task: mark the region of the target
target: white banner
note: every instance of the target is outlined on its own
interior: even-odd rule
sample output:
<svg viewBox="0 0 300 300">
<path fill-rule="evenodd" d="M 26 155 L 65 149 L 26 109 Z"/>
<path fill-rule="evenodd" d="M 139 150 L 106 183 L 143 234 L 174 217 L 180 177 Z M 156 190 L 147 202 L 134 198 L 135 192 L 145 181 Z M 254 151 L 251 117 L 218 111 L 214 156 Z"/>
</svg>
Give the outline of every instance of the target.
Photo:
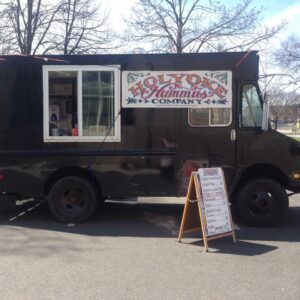
<svg viewBox="0 0 300 300">
<path fill-rule="evenodd" d="M 232 108 L 232 71 L 122 71 L 122 106 L 126 108 L 134 107 L 141 108 L 188 108 L 192 107 L 197 108 Z"/>
</svg>

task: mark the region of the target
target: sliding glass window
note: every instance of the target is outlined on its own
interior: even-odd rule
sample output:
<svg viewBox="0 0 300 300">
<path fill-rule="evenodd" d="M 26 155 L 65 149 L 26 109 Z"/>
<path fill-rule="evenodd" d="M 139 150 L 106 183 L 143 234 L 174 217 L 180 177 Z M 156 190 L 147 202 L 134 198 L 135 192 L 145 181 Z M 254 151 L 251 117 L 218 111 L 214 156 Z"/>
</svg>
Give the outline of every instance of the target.
<svg viewBox="0 0 300 300">
<path fill-rule="evenodd" d="M 120 119 L 119 114 L 120 106 L 120 86 L 119 79 L 120 75 L 118 66 L 55 66 L 44 66 L 43 70 L 44 100 L 44 141 L 60 142 L 89 141 L 93 142 L 100 141 L 120 141 Z"/>
</svg>

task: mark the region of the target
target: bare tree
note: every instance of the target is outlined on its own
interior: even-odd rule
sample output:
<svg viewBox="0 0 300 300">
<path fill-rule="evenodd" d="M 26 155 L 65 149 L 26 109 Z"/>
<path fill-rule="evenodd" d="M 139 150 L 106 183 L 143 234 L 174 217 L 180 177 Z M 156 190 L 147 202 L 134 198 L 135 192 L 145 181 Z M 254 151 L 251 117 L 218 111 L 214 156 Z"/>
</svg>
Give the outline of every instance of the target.
<svg viewBox="0 0 300 300">
<path fill-rule="evenodd" d="M 1 53 L 39 54 L 52 53 L 72 54 L 87 53 L 94 53 L 113 48 L 112 44 L 116 36 L 109 28 L 108 19 L 108 12 L 103 9 L 99 6 L 95 6 L 93 0 L 55 0 L 46 2 L 46 0 L 9 0 L 9 2 L 0 4 L 0 33 Z"/>
<path fill-rule="evenodd" d="M 2 10 L 0 13 L 0 54 L 8 54 L 12 52 L 16 52 L 15 42 L 14 37 L 12 37 L 9 33 L 8 35 L 9 26 L 2 21 L 4 17 L 4 14 Z"/>
<path fill-rule="evenodd" d="M 204 1 L 198 0 L 138 0 L 132 11 L 132 15 L 126 20 L 128 31 L 126 38 L 132 41 L 141 42 L 149 42 L 154 51 L 165 52 L 175 52 L 179 53 L 186 52 L 215 51 L 247 50 L 261 42 L 265 41 L 274 36 L 277 32 L 281 30 L 284 24 L 272 27 L 268 27 L 260 25 L 262 8 L 257 8 L 252 6 L 252 0 L 243 0 L 238 4 L 232 7 L 227 7 L 219 1 L 215 0 Z"/>
<path fill-rule="evenodd" d="M 2 24 L 1 28 L 3 31 L 4 35 L 1 35 L 2 38 L 6 36 L 10 37 L 10 40 L 6 40 L 6 44 L 10 51 L 13 50 L 22 54 L 29 54 L 44 53 L 48 48 L 51 43 L 50 33 L 50 29 L 53 24 L 56 15 L 60 8 L 60 4 L 47 4 L 46 0 L 12 0 L 9 2 L 2 4 L 3 9 L 2 12 Z"/>
<path fill-rule="evenodd" d="M 95 6 L 93 0 L 63 0 L 62 7 L 58 13 L 58 19 L 57 28 L 53 45 L 55 49 L 60 53 L 67 54 L 73 54 L 94 53 L 113 48 L 113 42 L 116 36 L 109 28 L 108 19 L 108 12 L 104 10 L 101 6 Z"/>
<path fill-rule="evenodd" d="M 274 122 L 275 128 L 276 130 L 279 119 L 285 123 L 294 122 L 299 119 L 300 107 L 300 95 L 295 92 L 289 92 L 284 89 L 277 88 L 273 88 L 268 91 L 268 96 L 267 98 L 269 102 L 270 106 L 270 110 L 271 116 Z"/>
<path fill-rule="evenodd" d="M 298 36 L 292 35 L 282 42 L 280 47 L 275 53 L 275 60 L 278 66 L 282 68 L 285 73 L 282 74 L 284 79 L 282 85 L 286 86 L 296 91 L 300 89 L 300 37 Z"/>
</svg>

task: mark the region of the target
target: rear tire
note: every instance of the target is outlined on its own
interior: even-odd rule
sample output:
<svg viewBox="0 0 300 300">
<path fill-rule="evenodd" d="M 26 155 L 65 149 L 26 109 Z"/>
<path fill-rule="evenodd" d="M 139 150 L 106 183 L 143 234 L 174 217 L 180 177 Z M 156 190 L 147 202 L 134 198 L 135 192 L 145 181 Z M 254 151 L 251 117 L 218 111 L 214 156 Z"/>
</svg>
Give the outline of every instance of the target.
<svg viewBox="0 0 300 300">
<path fill-rule="evenodd" d="M 271 179 L 263 178 L 256 178 L 243 185 L 238 191 L 234 203 L 235 213 L 240 220 L 247 225 L 261 227 L 271 227 L 280 224 L 283 220 L 288 207 L 288 197 L 285 190 L 278 182 Z"/>
<path fill-rule="evenodd" d="M 95 212 L 98 206 L 99 201 L 97 192 L 93 186 L 88 181 L 83 178 L 75 176 L 69 176 L 61 179 L 56 182 L 51 189 L 48 199 L 48 203 L 50 210 L 55 218 L 60 221 L 64 223 L 78 223 L 83 222 L 89 219 Z"/>
</svg>

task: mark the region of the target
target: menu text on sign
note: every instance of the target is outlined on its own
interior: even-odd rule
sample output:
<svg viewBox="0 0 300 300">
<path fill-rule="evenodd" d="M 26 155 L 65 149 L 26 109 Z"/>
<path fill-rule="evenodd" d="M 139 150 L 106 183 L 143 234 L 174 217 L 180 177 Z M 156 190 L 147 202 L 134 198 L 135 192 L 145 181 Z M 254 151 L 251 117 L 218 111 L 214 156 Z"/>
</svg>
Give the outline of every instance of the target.
<svg viewBox="0 0 300 300">
<path fill-rule="evenodd" d="M 202 212 L 205 218 L 206 222 L 206 235 L 211 236 L 233 231 L 232 230 L 231 221 L 228 205 L 227 193 L 225 188 L 225 184 L 222 171 L 220 168 L 210 168 L 206 169 L 199 169 L 198 172 L 200 178 L 203 204 L 202 207 Z"/>
</svg>

